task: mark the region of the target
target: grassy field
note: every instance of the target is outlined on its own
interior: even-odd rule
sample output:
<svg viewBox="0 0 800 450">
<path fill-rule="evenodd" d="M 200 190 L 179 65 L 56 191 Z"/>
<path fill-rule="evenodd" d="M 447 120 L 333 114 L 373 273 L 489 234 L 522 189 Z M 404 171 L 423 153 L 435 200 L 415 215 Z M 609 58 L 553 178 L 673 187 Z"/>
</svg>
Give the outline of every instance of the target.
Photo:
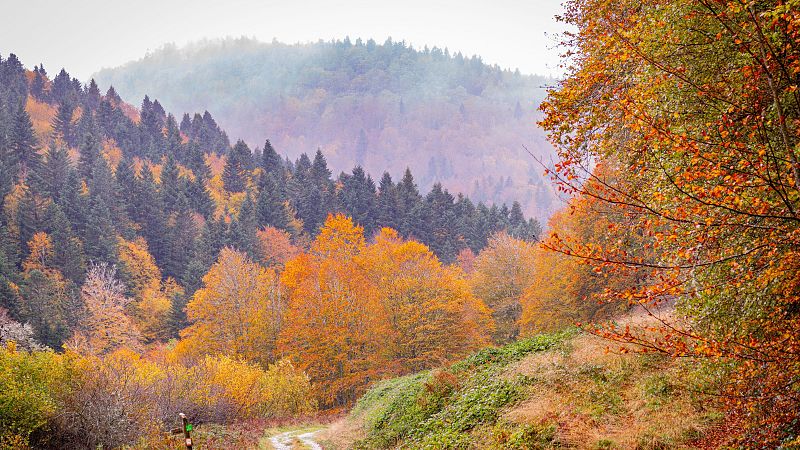
<svg viewBox="0 0 800 450">
<path fill-rule="evenodd" d="M 666 449 L 699 448 L 706 431 L 721 421 L 721 416 L 705 399 L 690 394 L 693 368 L 662 356 L 632 352 L 608 351 L 609 342 L 573 329 L 555 334 L 543 334 L 502 347 L 485 349 L 451 366 L 381 382 L 364 395 L 349 416 L 317 434 L 325 448 L 445 448 L 540 449 L 563 448 L 592 449 Z"/>
</svg>

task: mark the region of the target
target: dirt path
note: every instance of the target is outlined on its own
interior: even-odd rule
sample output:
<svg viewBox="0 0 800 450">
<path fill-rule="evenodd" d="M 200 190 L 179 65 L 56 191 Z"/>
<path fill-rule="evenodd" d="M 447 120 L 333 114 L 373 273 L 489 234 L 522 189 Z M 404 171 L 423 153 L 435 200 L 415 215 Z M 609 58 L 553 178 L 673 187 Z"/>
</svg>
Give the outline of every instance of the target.
<svg viewBox="0 0 800 450">
<path fill-rule="evenodd" d="M 292 450 L 296 440 L 299 440 L 306 448 L 313 450 L 323 450 L 322 446 L 314 440 L 314 436 L 319 430 L 308 432 L 304 430 L 292 430 L 276 435 L 270 438 L 270 442 L 275 450 Z"/>
</svg>

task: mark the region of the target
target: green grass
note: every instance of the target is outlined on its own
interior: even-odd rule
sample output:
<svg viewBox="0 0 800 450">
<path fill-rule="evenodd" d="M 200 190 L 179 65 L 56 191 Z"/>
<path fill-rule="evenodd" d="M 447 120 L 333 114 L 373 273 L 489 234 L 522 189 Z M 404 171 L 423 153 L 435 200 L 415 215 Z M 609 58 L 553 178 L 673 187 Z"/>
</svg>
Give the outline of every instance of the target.
<svg viewBox="0 0 800 450">
<path fill-rule="evenodd" d="M 355 444 L 355 448 L 468 448 L 473 439 L 471 435 L 474 430 L 488 434 L 499 441 L 499 448 L 537 448 L 529 443 L 549 441 L 553 434 L 552 427 L 520 426 L 499 422 L 501 411 L 525 398 L 528 389 L 535 381 L 525 376 L 506 377 L 500 376 L 506 367 L 532 353 L 549 350 L 575 334 L 574 329 L 559 333 L 539 335 L 504 346 L 484 349 L 442 370 L 412 375 L 382 382 L 366 393 L 354 408 L 353 415 L 362 417 L 368 429 L 367 437 Z"/>
</svg>

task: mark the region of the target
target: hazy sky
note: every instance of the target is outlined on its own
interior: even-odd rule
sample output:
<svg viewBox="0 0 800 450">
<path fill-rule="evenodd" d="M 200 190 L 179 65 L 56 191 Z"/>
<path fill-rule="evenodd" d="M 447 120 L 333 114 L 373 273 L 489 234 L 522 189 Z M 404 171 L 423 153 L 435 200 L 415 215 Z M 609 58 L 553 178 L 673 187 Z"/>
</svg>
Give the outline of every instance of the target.
<svg viewBox="0 0 800 450">
<path fill-rule="evenodd" d="M 417 47 L 437 45 L 469 55 L 480 54 L 486 62 L 508 68 L 519 68 L 522 72 L 555 75 L 559 73 L 555 33 L 562 28 L 553 17 L 559 13 L 561 0 L 397 0 L 393 1 L 277 0 L 139 0 L 131 1 L 109 0 L 0 0 L 0 56 L 14 52 L 28 68 L 42 62 L 52 77 L 63 66 L 73 75 L 84 81 L 93 73 L 103 67 L 112 67 L 143 56 L 149 50 L 154 50 L 166 43 L 182 44 L 205 38 L 249 36 L 264 41 L 278 40 L 289 43 L 346 37 L 368 39 L 383 42 L 389 35 L 395 40 L 405 40 Z"/>
</svg>

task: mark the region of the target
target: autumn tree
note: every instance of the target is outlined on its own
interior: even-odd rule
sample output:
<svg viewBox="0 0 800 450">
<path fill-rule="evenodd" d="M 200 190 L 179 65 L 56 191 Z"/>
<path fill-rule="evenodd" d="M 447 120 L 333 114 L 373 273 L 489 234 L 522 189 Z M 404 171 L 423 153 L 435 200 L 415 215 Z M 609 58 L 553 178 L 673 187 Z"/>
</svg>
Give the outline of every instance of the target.
<svg viewBox="0 0 800 450">
<path fill-rule="evenodd" d="M 20 318 L 32 326 L 37 340 L 46 345 L 58 349 L 70 335 L 81 312 L 74 285 L 63 277 L 60 271 L 53 266 L 54 254 L 53 244 L 49 236 L 43 232 L 37 232 L 28 243 L 29 255 L 23 263 L 23 280 L 17 304 L 17 311 Z"/>
<path fill-rule="evenodd" d="M 290 295 L 285 327 L 281 332 L 279 350 L 294 360 L 298 366 L 310 376 L 324 405 L 334 406 L 352 403 L 371 380 L 377 379 L 388 369 L 385 364 L 388 345 L 387 315 L 380 302 L 377 289 L 369 280 L 357 258 L 366 246 L 362 228 L 354 225 L 352 220 L 342 215 L 329 216 L 309 251 L 288 262 L 281 278 Z"/>
<path fill-rule="evenodd" d="M 163 288 L 161 272 L 148 250 L 146 242 L 141 237 L 131 242 L 120 238 L 118 242 L 118 251 L 120 264 L 119 271 L 120 280 L 127 288 L 126 294 L 131 295 L 132 301 L 128 308 L 144 338 L 150 341 L 168 339 L 171 331 L 170 327 L 172 315 L 172 290 Z"/>
<path fill-rule="evenodd" d="M 613 242 L 624 243 L 631 255 L 642 256 L 646 246 L 638 230 L 623 225 L 633 223 L 616 208 L 590 198 L 579 197 L 570 201 L 569 206 L 553 215 L 548 223 L 549 237 L 542 246 L 536 246 L 532 256 L 534 261 L 533 270 L 520 300 L 522 311 L 519 323 L 522 334 L 527 335 L 560 329 L 567 326 L 590 322 L 597 322 L 616 315 L 627 309 L 630 305 L 607 298 L 609 293 L 636 286 L 648 275 L 643 271 L 624 268 L 600 270 L 596 269 L 591 261 L 572 254 L 567 248 L 575 243 L 592 246 L 601 246 Z M 603 173 L 605 169 L 599 168 L 595 173 Z"/>
<path fill-rule="evenodd" d="M 266 227 L 256 232 L 257 243 L 257 247 L 256 251 L 260 260 L 265 266 L 270 267 L 276 266 L 281 267 L 300 252 L 300 248 L 294 245 L 288 232 L 272 227 Z"/>
<path fill-rule="evenodd" d="M 70 348 L 94 354 L 105 354 L 123 347 L 134 350 L 141 350 L 142 334 L 125 310 L 130 301 L 125 295 L 125 289 L 121 282 L 116 278 L 116 268 L 105 263 L 101 263 L 91 266 L 87 272 L 86 279 L 81 290 L 81 296 L 86 308 L 86 316 L 82 321 L 79 328 L 67 344 Z"/>
<path fill-rule="evenodd" d="M 189 326 L 181 332 L 180 352 L 189 359 L 205 354 L 225 354 L 239 356 L 254 361 L 266 364 L 274 361 L 277 336 L 283 325 L 286 301 L 276 272 L 251 261 L 246 254 L 229 248 L 223 248 L 217 261 L 203 278 L 203 286 L 194 293 L 186 308 Z"/>
<path fill-rule="evenodd" d="M 564 20 L 576 30 L 564 40 L 571 58 L 565 78 L 542 106 L 547 116 L 542 123 L 561 156 L 555 174 L 564 190 L 624 208 L 634 222 L 628 225 L 647 234 L 658 257 L 650 262 L 630 252 L 626 245 L 610 242 L 600 246 L 553 241 L 552 248 L 592 261 L 599 272 L 627 268 L 649 272 L 645 283 L 617 291 L 608 296 L 649 308 L 673 301 L 690 320 L 686 324 L 666 323 L 661 337 L 641 336 L 613 327 L 596 330 L 611 337 L 679 357 L 691 356 L 712 363 L 726 375 L 716 379 L 727 408 L 745 418 L 747 446 L 777 446 L 785 435 L 796 435 L 800 402 L 796 387 L 800 371 L 800 317 L 797 306 L 800 301 L 800 219 L 800 163 L 796 152 L 800 136 L 800 98 L 798 94 L 800 15 L 794 3 L 687 0 L 620 1 L 576 0 L 567 3 Z M 615 179 L 593 173 L 593 162 L 612 160 L 619 164 L 621 176 Z"/>
<path fill-rule="evenodd" d="M 443 365 L 489 343 L 488 337 L 493 328 L 491 312 L 482 301 L 474 297 L 463 271 L 454 266 L 444 266 L 425 245 L 415 241 L 403 241 L 395 230 L 384 228 L 359 259 L 378 291 L 380 302 L 387 313 L 387 327 L 390 338 L 387 366 L 395 367 L 396 373 L 409 373 Z"/>
<path fill-rule="evenodd" d="M 505 343 L 516 339 L 519 334 L 518 322 L 522 309 L 520 301 L 523 292 L 531 283 L 537 266 L 534 244 L 514 238 L 505 233 L 500 233 L 491 237 L 487 246 L 478 254 L 473 263 L 470 281 L 472 292 L 490 308 L 496 325 L 496 330 L 493 336 L 494 343 Z"/>
</svg>

